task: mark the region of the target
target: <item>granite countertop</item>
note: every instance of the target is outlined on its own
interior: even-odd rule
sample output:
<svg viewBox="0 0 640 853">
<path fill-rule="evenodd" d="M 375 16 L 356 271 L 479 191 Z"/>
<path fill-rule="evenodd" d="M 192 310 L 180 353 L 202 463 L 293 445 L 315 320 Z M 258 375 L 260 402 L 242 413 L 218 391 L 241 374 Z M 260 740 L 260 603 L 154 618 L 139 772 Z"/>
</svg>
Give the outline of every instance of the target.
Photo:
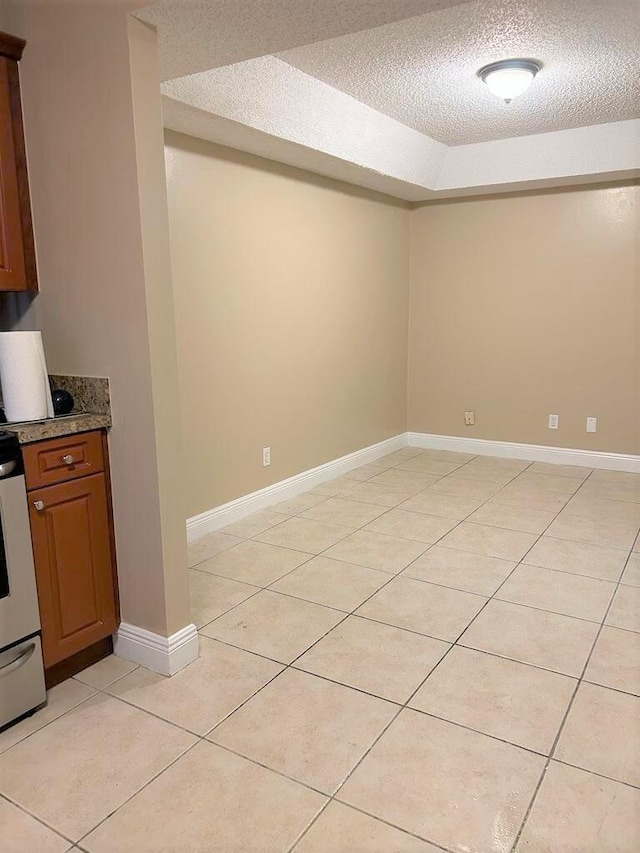
<svg viewBox="0 0 640 853">
<path fill-rule="evenodd" d="M 112 426 L 109 380 L 103 377 L 92 377 L 65 375 L 49 375 L 51 389 L 58 388 L 68 391 L 74 399 L 76 411 L 69 414 L 37 421 L 0 423 L 0 429 L 17 435 L 19 442 L 23 444 L 104 428 L 108 428 Z"/>
<path fill-rule="evenodd" d="M 0 424 L 0 429 L 17 435 L 20 444 L 25 444 L 51 438 L 60 437 L 102 428 L 107 428 L 111 426 L 111 415 L 79 412 L 80 413 L 73 414 L 33 422 Z"/>
</svg>

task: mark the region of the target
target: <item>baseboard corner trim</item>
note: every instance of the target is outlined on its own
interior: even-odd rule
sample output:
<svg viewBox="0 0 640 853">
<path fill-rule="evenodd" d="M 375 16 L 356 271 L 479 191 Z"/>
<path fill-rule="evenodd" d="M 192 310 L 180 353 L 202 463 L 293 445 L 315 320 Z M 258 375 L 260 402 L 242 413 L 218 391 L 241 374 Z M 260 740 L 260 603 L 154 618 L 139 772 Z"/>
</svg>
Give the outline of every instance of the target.
<svg viewBox="0 0 640 853">
<path fill-rule="evenodd" d="M 557 447 L 482 439 L 413 432 L 408 432 L 408 446 L 426 449 L 445 450 L 506 458 L 545 462 L 634 473 L 640 473 L 640 456 L 636 455 L 572 448 Z"/>
<path fill-rule="evenodd" d="M 168 637 L 163 636 L 123 621 L 113 636 L 115 654 L 129 661 L 136 663 L 165 676 L 171 676 L 198 658 L 198 635 L 196 626 L 191 623 Z"/>
<path fill-rule="evenodd" d="M 208 510 L 187 520 L 187 539 L 193 541 L 242 519 L 253 513 L 294 497 L 326 481 L 345 474 L 354 469 L 377 460 L 392 452 L 407 447 L 407 433 L 405 432 L 300 473 L 259 490 Z"/>
</svg>

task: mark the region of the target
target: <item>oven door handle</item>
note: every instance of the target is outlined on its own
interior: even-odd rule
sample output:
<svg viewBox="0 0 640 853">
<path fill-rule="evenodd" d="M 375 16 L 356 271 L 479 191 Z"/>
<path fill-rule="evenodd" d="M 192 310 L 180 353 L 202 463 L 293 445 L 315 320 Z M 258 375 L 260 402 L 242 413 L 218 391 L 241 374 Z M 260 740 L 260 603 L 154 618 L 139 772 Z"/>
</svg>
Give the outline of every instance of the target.
<svg viewBox="0 0 640 853">
<path fill-rule="evenodd" d="M 8 476 L 16 469 L 17 465 L 17 460 L 10 460 L 6 462 L 0 463 L 0 479 Z"/>
<path fill-rule="evenodd" d="M 5 676 L 18 669 L 28 661 L 34 652 L 36 647 L 35 643 L 31 642 L 28 646 L 22 648 L 16 652 L 14 657 L 5 664 L 0 665 L 0 678 Z"/>
</svg>

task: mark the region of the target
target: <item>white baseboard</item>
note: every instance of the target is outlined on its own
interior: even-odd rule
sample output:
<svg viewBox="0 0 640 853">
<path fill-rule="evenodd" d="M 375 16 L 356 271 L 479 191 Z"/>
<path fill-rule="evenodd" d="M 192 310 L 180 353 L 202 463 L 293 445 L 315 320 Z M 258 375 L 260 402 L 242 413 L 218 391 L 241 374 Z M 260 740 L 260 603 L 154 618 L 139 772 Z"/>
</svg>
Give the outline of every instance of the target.
<svg viewBox="0 0 640 853">
<path fill-rule="evenodd" d="M 198 657 L 198 640 L 197 627 L 191 623 L 168 638 L 130 624 L 123 622 L 114 636 L 114 653 L 120 657 L 138 664 L 166 676 L 173 675 Z"/>
<path fill-rule="evenodd" d="M 636 473 L 640 473 L 640 456 L 578 449 L 545 446 L 432 434 L 408 432 L 408 446 L 429 449 L 445 450 L 491 456 L 571 465 Z"/>
<path fill-rule="evenodd" d="M 429 449 L 438 449 L 482 455 L 622 471 L 640 473 L 640 456 L 634 455 L 498 441 L 412 432 L 407 432 L 324 464 L 227 503 L 213 508 L 187 520 L 187 536 L 189 541 L 193 541 L 242 519 L 255 512 L 291 498 L 320 484 L 380 458 L 394 451 L 408 446 Z"/>
<path fill-rule="evenodd" d="M 389 439 L 367 447 L 301 473 L 187 519 L 187 536 L 189 541 L 193 541 L 243 518 L 255 512 L 291 498 L 326 481 L 342 475 L 356 468 L 379 459 L 387 454 L 407 446 L 407 433 L 402 433 Z"/>
</svg>

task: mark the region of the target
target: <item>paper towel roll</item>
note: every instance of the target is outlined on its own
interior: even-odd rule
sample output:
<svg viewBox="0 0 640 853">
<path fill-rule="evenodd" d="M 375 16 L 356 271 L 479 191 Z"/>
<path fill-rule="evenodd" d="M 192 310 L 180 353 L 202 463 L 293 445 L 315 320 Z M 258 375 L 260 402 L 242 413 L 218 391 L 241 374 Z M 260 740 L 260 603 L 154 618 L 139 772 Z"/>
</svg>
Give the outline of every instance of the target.
<svg viewBox="0 0 640 853">
<path fill-rule="evenodd" d="M 0 382 L 4 409 L 7 420 L 11 422 L 43 419 L 49 417 L 53 417 L 53 408 L 42 340 L 41 331 L 15 331 L 13 332 L 0 332 Z"/>
</svg>

